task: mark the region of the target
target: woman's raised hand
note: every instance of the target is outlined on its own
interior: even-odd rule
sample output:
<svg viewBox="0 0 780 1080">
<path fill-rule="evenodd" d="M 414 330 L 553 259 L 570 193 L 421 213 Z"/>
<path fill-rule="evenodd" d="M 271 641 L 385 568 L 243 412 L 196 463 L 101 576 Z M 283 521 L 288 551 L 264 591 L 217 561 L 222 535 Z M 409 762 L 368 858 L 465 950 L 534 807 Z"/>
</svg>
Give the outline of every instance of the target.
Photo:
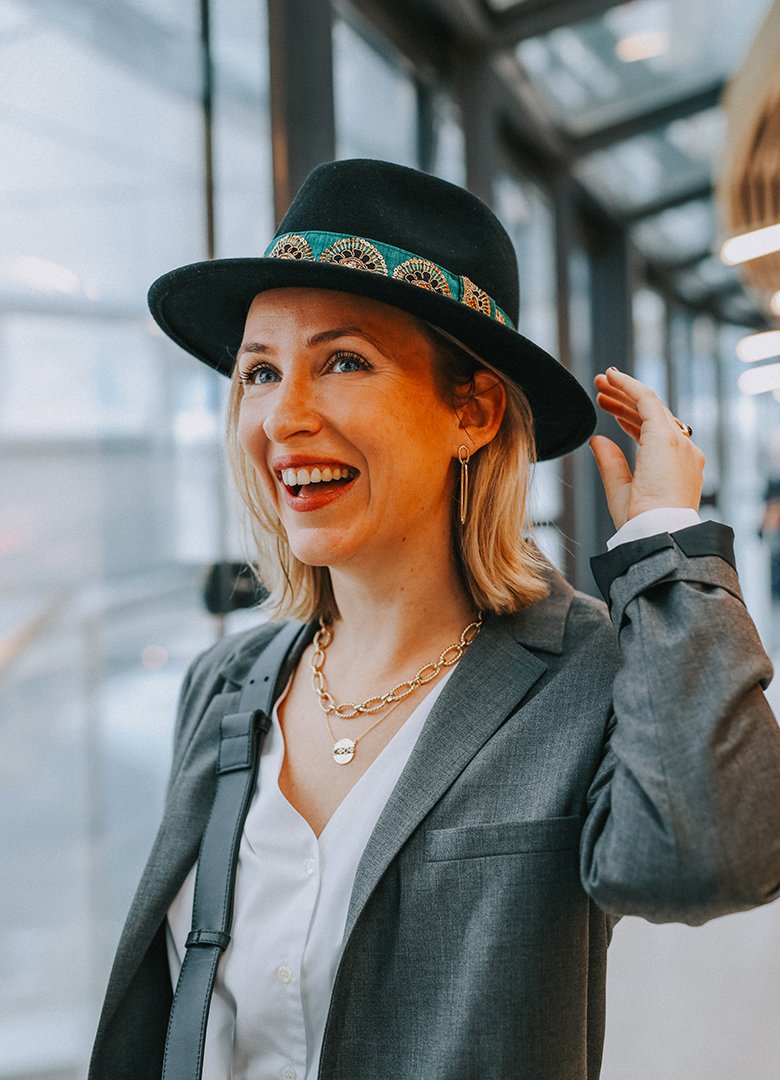
<svg viewBox="0 0 780 1080">
<path fill-rule="evenodd" d="M 656 394 L 643 383 L 613 367 L 596 376 L 597 404 L 616 419 L 621 428 L 638 443 L 633 475 L 622 451 L 613 440 L 596 435 L 589 441 L 605 490 L 609 509 L 616 528 L 646 510 L 664 507 L 690 507 L 698 511 L 703 481 L 704 455 L 679 426 L 672 413 Z"/>
</svg>

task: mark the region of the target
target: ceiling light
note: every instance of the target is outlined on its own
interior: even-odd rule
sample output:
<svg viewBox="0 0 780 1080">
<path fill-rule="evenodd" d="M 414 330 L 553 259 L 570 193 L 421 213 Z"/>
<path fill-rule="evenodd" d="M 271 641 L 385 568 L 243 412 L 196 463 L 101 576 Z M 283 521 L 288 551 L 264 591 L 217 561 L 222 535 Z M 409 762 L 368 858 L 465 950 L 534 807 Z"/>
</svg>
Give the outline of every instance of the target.
<svg viewBox="0 0 780 1080">
<path fill-rule="evenodd" d="M 780 223 L 771 225 L 732 237 L 722 245 L 720 254 L 722 261 L 728 265 L 732 265 L 748 261 L 780 250 Z"/>
<path fill-rule="evenodd" d="M 746 363 L 769 359 L 780 355 L 780 331 L 767 331 L 746 336 L 737 343 L 736 352 L 740 360 Z"/>
<path fill-rule="evenodd" d="M 743 371 L 738 380 L 738 386 L 741 391 L 747 394 L 752 395 L 771 391 L 780 390 L 780 362 Z"/>
<path fill-rule="evenodd" d="M 780 290 L 776 291 L 770 301 L 770 309 L 773 314 L 780 316 Z"/>
<path fill-rule="evenodd" d="M 662 31 L 647 31 L 626 36 L 617 41 L 615 51 L 618 58 L 627 63 L 650 59 L 666 52 L 668 45 L 668 35 Z"/>
</svg>

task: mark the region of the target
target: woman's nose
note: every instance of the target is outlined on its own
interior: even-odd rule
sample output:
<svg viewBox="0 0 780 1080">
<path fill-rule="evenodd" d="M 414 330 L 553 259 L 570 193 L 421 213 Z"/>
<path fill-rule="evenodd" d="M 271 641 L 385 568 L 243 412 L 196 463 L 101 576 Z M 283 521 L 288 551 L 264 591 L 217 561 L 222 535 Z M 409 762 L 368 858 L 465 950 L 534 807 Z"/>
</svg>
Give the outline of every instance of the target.
<svg viewBox="0 0 780 1080">
<path fill-rule="evenodd" d="M 281 380 L 270 396 L 269 410 L 263 422 L 263 428 L 268 439 L 277 443 L 282 443 L 297 434 L 309 434 L 317 432 L 322 426 L 322 418 L 317 408 L 313 389 L 308 380 L 294 377 Z"/>
</svg>

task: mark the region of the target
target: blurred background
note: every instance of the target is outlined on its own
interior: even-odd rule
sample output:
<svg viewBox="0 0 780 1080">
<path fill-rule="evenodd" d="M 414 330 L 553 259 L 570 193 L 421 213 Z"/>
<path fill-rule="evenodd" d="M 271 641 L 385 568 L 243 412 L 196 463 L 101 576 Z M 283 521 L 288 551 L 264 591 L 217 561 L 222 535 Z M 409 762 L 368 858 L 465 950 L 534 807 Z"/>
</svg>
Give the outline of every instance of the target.
<svg viewBox="0 0 780 1080">
<path fill-rule="evenodd" d="M 146 288 L 157 275 L 184 262 L 261 253 L 308 169 L 334 157 L 373 156 L 423 168 L 474 190 L 493 205 L 516 241 L 522 285 L 520 329 L 561 358 L 585 384 L 612 362 L 652 384 L 691 427 L 708 458 L 703 514 L 732 524 L 747 603 L 770 652 L 780 656 L 780 625 L 772 605 L 780 590 L 780 363 L 780 255 L 780 11 L 768 0 L 352 0 L 0 0 L 0 843 L 0 1080 L 72 1080 L 83 1076 L 116 938 L 160 817 L 178 685 L 191 658 L 214 640 L 263 618 L 227 600 L 232 565 L 244 559 L 241 520 L 227 482 L 221 442 L 227 381 L 178 350 L 157 331 L 145 309 Z M 780 981 L 777 976 L 780 905 L 692 929 L 622 921 L 611 950 L 605 1080 L 778 1080 L 780 1073 Z M 588 562 L 612 531 L 591 456 L 585 451 L 538 469 L 534 494 L 538 541 L 578 587 L 594 592 Z M 746 234 L 746 250 L 720 249 L 725 240 Z"/>
</svg>

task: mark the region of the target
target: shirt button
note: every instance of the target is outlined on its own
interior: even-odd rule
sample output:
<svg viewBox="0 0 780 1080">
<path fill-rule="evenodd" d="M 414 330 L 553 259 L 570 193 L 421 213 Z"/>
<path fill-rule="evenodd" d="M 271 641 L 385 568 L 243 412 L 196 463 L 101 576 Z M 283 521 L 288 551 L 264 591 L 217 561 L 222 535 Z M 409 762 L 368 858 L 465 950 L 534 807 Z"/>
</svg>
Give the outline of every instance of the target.
<svg viewBox="0 0 780 1080">
<path fill-rule="evenodd" d="M 313 857 L 306 860 L 305 867 L 307 874 L 311 875 L 315 872 L 316 868 L 316 861 Z"/>
<path fill-rule="evenodd" d="M 280 982 L 287 984 L 293 981 L 293 973 L 289 967 L 285 965 L 282 965 L 277 968 L 276 975 Z"/>
<path fill-rule="evenodd" d="M 284 1067 L 280 1070 L 280 1076 L 281 1080 L 296 1080 L 297 1075 L 296 1071 L 293 1067 L 288 1065 Z"/>
</svg>

